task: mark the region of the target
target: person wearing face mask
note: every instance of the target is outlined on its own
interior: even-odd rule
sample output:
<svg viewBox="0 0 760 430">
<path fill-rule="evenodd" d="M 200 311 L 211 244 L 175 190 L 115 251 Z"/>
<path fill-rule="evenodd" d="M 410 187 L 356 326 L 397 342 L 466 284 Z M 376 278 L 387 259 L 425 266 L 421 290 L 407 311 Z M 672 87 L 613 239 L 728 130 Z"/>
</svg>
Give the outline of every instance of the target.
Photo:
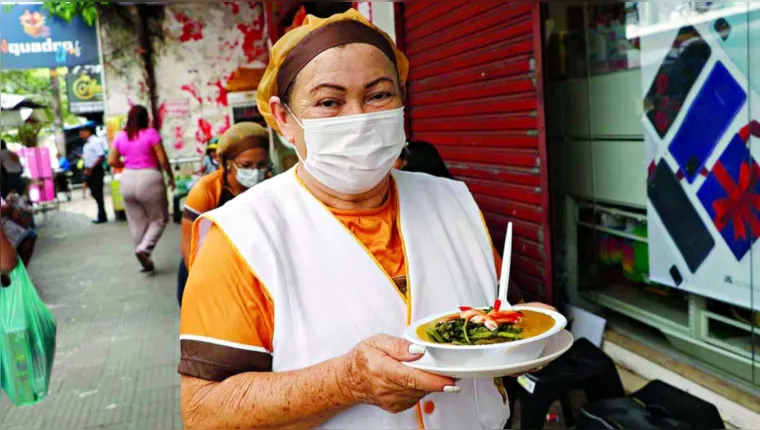
<svg viewBox="0 0 760 430">
<path fill-rule="evenodd" d="M 188 274 L 188 266 L 193 222 L 202 214 L 222 206 L 240 194 L 271 176 L 272 168 L 269 155 L 269 134 L 267 129 L 257 123 L 246 122 L 236 124 L 226 131 L 215 145 L 221 168 L 206 175 L 194 185 L 187 197 L 183 213 L 181 241 L 182 260 L 180 260 L 177 289 L 178 304 L 182 305 L 182 299 Z"/>
<path fill-rule="evenodd" d="M 425 350 L 400 338 L 409 322 L 466 305 L 486 307 L 495 300 L 498 262 L 476 202 L 463 183 L 392 169 L 404 146 L 404 87 L 409 71 L 409 62 L 387 35 L 354 10 L 325 19 L 308 16 L 303 24 L 287 33 L 271 48 L 269 64 L 257 91 L 258 108 L 272 129 L 296 146 L 300 162 L 296 167 L 260 185 L 218 209 L 202 215 L 194 224 L 190 257 L 192 268 L 183 300 L 180 328 L 181 407 L 186 428 L 502 428 L 510 414 L 498 382 L 491 379 L 456 381 L 405 367 L 401 362 L 419 360 Z"/>
</svg>

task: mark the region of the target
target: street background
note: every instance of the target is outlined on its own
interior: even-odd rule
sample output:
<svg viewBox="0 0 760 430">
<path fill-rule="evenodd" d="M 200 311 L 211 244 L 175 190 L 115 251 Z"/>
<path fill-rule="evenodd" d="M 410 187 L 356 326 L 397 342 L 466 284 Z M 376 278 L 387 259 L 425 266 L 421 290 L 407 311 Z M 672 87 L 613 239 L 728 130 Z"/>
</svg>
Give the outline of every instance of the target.
<svg viewBox="0 0 760 430">
<path fill-rule="evenodd" d="M 58 325 L 57 348 L 48 398 L 34 407 L 13 408 L 5 395 L 0 396 L 0 430 L 57 428 L 66 429 L 112 428 L 117 429 L 163 429 L 182 428 L 179 413 L 179 377 L 176 372 L 179 355 L 178 330 L 178 307 L 176 301 L 176 269 L 179 257 L 179 227 L 170 223 L 154 255 L 157 271 L 152 275 L 140 274 L 126 222 L 114 222 L 95 226 L 89 221 L 97 209 L 92 199 L 82 200 L 82 190 L 75 190 L 73 202 L 62 204 L 59 212 L 49 212 L 38 230 L 40 237 L 31 265 L 30 274 L 42 298 L 55 315 Z"/>
</svg>

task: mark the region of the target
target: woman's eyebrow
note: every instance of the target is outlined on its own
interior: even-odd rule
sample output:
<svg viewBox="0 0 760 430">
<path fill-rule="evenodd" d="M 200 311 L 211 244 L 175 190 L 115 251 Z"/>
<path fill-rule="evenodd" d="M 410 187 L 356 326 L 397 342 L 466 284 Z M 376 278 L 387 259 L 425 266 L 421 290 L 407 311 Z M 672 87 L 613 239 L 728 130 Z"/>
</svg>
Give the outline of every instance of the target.
<svg viewBox="0 0 760 430">
<path fill-rule="evenodd" d="M 322 89 L 332 89 L 343 92 L 347 92 L 347 90 L 345 87 L 335 84 L 325 83 L 317 86 L 310 91 L 310 94 L 313 94 L 317 92 Z"/>
<path fill-rule="evenodd" d="M 378 78 L 365 85 L 365 89 L 369 89 L 383 82 L 388 82 L 395 85 L 395 81 L 388 77 L 384 76 L 379 78 Z"/>
<path fill-rule="evenodd" d="M 342 92 L 347 92 L 346 87 L 336 84 L 328 83 L 324 83 L 317 86 L 310 90 L 310 94 L 313 94 L 323 89 L 331 89 L 336 90 Z M 392 78 L 385 76 L 376 79 L 372 81 L 365 85 L 365 89 L 370 89 L 384 82 L 395 84 L 395 82 Z"/>
</svg>

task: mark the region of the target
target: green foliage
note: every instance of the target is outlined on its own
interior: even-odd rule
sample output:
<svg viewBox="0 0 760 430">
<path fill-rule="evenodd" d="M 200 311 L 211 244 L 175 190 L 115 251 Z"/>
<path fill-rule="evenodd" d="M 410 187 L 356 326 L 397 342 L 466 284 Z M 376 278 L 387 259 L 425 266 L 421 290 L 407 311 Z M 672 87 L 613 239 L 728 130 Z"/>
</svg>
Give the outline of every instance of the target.
<svg viewBox="0 0 760 430">
<path fill-rule="evenodd" d="M 33 99 L 49 107 L 52 105 L 52 94 L 50 86 L 50 73 L 49 69 L 34 69 L 30 70 L 0 70 L 0 92 L 13 94 L 34 96 Z M 68 72 L 68 68 L 58 68 L 57 71 L 58 76 L 64 124 L 69 125 L 79 124 L 79 117 L 70 113 L 68 107 L 68 96 L 66 90 L 66 76 Z M 54 117 L 52 110 L 47 109 L 45 114 L 51 122 Z"/>
<path fill-rule="evenodd" d="M 28 147 L 36 147 L 39 142 L 39 137 L 42 131 L 45 127 L 45 124 L 29 122 L 18 128 L 17 133 L 17 138 L 13 140 L 18 140 L 23 146 Z"/>
<path fill-rule="evenodd" d="M 0 92 L 13 94 L 33 96 L 33 99 L 48 107 L 44 111 L 47 122 L 35 124 L 26 124 L 19 129 L 4 127 L 0 128 L 0 137 L 9 142 L 19 142 L 27 146 L 36 144 L 36 136 L 41 133 L 45 135 L 52 132 L 52 122 L 54 118 L 54 113 L 52 109 L 52 93 L 50 87 L 50 69 L 34 69 L 32 70 L 0 70 Z M 69 110 L 65 79 L 67 72 L 67 68 L 58 68 L 58 75 L 64 125 L 74 125 L 81 122 L 76 115 L 71 114 Z"/>
<path fill-rule="evenodd" d="M 91 26 L 95 25 L 99 14 L 99 8 L 109 5 L 112 2 L 106 1 L 97 1 L 88 0 L 84 1 L 43 1 L 43 9 L 47 10 L 53 16 L 58 17 L 66 21 L 69 21 L 79 14 L 86 23 Z M 3 7 L 4 12 L 8 12 L 16 5 L 13 3 L 5 3 Z"/>
<path fill-rule="evenodd" d="M 85 21 L 90 26 L 95 25 L 99 14 L 98 9 L 99 6 L 107 5 L 110 2 L 102 1 L 45 1 L 43 6 L 51 15 L 56 16 L 66 21 L 69 21 L 79 14 Z"/>
<path fill-rule="evenodd" d="M 48 69 L 37 69 L 33 70 L 4 70 L 0 71 L 0 92 L 23 95 L 34 95 L 41 94 L 49 90 L 50 84 L 49 73 Z"/>
</svg>

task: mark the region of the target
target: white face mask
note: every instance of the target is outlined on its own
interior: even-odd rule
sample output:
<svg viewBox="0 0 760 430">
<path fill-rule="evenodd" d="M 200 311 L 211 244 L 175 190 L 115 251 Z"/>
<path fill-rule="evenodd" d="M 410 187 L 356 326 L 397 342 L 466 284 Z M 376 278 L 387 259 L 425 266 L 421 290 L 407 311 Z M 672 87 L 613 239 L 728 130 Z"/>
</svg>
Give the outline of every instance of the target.
<svg viewBox="0 0 760 430">
<path fill-rule="evenodd" d="M 263 181 L 267 172 L 261 169 L 247 169 L 241 168 L 236 165 L 236 178 L 240 185 L 246 188 L 251 188 Z"/>
<path fill-rule="evenodd" d="M 300 121 L 290 112 L 303 129 L 308 153 L 306 161 L 298 154 L 299 159 L 309 174 L 324 185 L 337 192 L 352 195 L 364 193 L 378 185 L 390 171 L 405 145 L 406 139 L 404 127 L 404 108 L 374 113 L 318 119 L 307 119 Z"/>
</svg>

